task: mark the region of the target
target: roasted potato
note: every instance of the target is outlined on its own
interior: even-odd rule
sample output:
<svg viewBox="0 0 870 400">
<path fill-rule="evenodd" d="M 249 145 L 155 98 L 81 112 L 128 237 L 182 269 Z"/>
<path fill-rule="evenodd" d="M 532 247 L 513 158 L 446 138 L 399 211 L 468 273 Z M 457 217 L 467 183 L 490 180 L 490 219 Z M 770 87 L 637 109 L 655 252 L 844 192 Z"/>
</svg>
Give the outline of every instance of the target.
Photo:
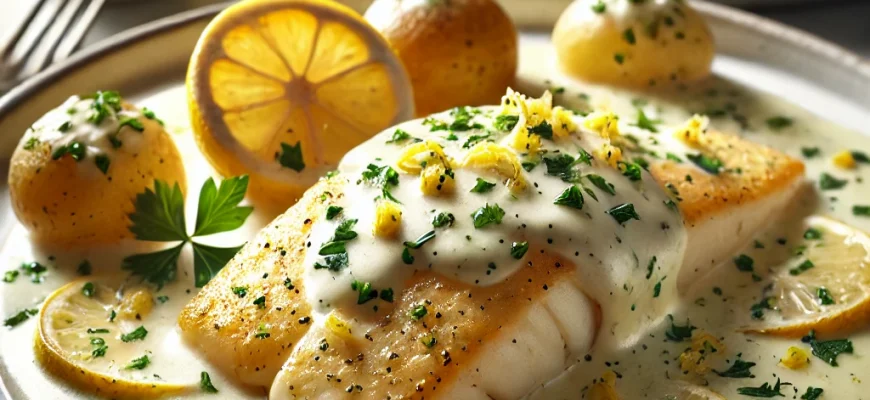
<svg viewBox="0 0 870 400">
<path fill-rule="evenodd" d="M 566 74 L 586 81 L 638 88 L 660 85 L 670 82 L 683 82 L 699 80 L 709 75 L 715 51 L 713 39 L 705 20 L 685 2 L 665 0 L 632 1 L 576 0 L 563 12 L 554 29 L 552 39 L 556 49 L 560 67 Z"/>
<path fill-rule="evenodd" d="M 13 208 L 19 220 L 37 241 L 53 246 L 68 247 L 111 243 L 130 236 L 128 214 L 134 210 L 134 198 L 157 179 L 179 184 L 183 192 L 187 188 L 182 160 L 174 143 L 152 112 L 143 112 L 124 102 L 116 92 L 98 92 L 85 98 L 73 97 L 59 107 L 49 112 L 28 129 L 12 156 L 9 174 L 9 183 Z"/>
<path fill-rule="evenodd" d="M 414 91 L 416 111 L 420 117 L 456 106 L 495 104 L 514 80 L 517 67 L 517 32 L 511 20 L 494 0 L 448 0 L 426 1 L 376 0 L 365 13 L 365 18 L 383 34 L 397 52 L 409 73 Z"/>
</svg>

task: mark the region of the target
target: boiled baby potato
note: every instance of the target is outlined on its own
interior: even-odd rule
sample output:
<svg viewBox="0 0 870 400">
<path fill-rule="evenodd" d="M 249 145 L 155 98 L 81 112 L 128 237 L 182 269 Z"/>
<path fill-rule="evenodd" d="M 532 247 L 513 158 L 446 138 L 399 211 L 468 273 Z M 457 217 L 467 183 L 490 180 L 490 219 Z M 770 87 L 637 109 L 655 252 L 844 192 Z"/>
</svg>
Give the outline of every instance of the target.
<svg viewBox="0 0 870 400">
<path fill-rule="evenodd" d="M 141 110 L 123 101 L 117 92 L 105 91 L 82 97 L 73 96 L 59 107 L 50 111 L 28 129 L 12 156 L 9 175 L 9 182 L 13 208 L 18 218 L 36 240 L 50 245 L 64 247 L 111 243 L 130 236 L 128 214 L 134 210 L 134 198 L 159 179 L 187 189 L 182 159 L 172 140 L 152 112 L 146 109 Z"/>
<path fill-rule="evenodd" d="M 506 89 L 514 80 L 517 67 L 517 33 L 512 21 L 494 0 L 375 0 L 365 14 L 366 19 L 383 34 L 399 55 L 410 76 L 414 92 L 417 115 L 427 115 L 461 105 L 497 104 Z"/>
<path fill-rule="evenodd" d="M 710 31 L 704 19 L 685 2 L 670 0 L 576 0 L 563 12 L 554 29 L 552 39 L 557 51 L 558 62 L 562 70 L 569 75 L 586 81 L 632 87 L 643 87 L 661 85 L 668 82 L 685 82 L 699 80 L 709 75 L 715 51 L 714 44 Z"/>
</svg>

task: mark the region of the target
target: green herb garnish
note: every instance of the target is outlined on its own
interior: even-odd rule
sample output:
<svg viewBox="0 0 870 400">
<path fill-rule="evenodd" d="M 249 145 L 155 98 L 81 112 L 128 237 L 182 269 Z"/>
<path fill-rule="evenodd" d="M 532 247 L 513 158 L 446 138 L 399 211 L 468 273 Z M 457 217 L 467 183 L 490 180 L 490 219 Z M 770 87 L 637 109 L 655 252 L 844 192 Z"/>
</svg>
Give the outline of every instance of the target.
<svg viewBox="0 0 870 400">
<path fill-rule="evenodd" d="M 686 339 L 690 339 L 692 335 L 692 331 L 696 329 L 696 327 L 692 326 L 688 319 L 687 320 L 684 326 L 675 325 L 673 316 L 669 314 L 668 317 L 670 321 L 670 326 L 666 329 L 665 334 L 666 338 L 671 341 L 677 342 L 681 342 Z"/>
<path fill-rule="evenodd" d="M 280 143 L 281 149 L 280 153 L 275 153 L 275 158 L 281 166 L 300 172 L 305 168 L 300 140 L 294 146 L 284 142 Z"/>
<path fill-rule="evenodd" d="M 442 212 L 433 217 L 432 223 L 433 227 L 440 228 L 445 226 L 449 227 L 453 225 L 455 221 L 455 216 L 451 213 L 446 212 Z"/>
<path fill-rule="evenodd" d="M 426 306 L 421 304 L 414 307 L 409 313 L 409 315 L 411 319 L 416 321 L 421 319 L 427 315 L 428 311 L 426 307 L 424 307 Z"/>
<path fill-rule="evenodd" d="M 496 204 L 490 205 L 487 203 L 470 215 L 473 221 L 474 227 L 478 229 L 490 224 L 501 224 L 503 216 L 505 215 L 505 211 Z"/>
<path fill-rule="evenodd" d="M 719 159 L 712 157 L 707 156 L 699 153 L 700 154 L 687 154 L 686 157 L 700 168 L 709 173 L 714 175 L 718 175 L 723 167 L 723 163 Z"/>
<path fill-rule="evenodd" d="M 378 297 L 378 292 L 374 290 L 369 282 L 362 282 L 354 280 L 351 285 L 352 290 L 359 292 L 358 296 L 358 300 L 357 304 L 363 304 L 369 301 Z"/>
<path fill-rule="evenodd" d="M 835 303 L 834 299 L 831 296 L 828 290 L 824 287 L 818 287 L 817 290 L 817 295 L 819 299 L 821 305 L 834 305 Z"/>
<path fill-rule="evenodd" d="M 614 207 L 607 211 L 619 224 L 623 224 L 628 221 L 632 219 L 636 220 L 640 220 L 639 216 L 636 212 L 632 203 L 625 203 Z"/>
<path fill-rule="evenodd" d="M 801 150 L 802 155 L 806 158 L 813 158 L 820 155 L 820 148 L 818 147 L 802 147 Z"/>
<path fill-rule="evenodd" d="M 38 313 L 38 309 L 25 309 L 9 317 L 4 320 L 4 326 L 10 327 L 14 327 L 20 324 L 28 319 L 32 316 Z"/>
<path fill-rule="evenodd" d="M 724 371 L 712 370 L 721 377 L 734 378 L 753 378 L 756 377 L 752 374 L 750 369 L 757 364 L 753 362 L 747 362 L 737 358 L 728 370 Z"/>
<path fill-rule="evenodd" d="M 821 190 L 834 190 L 843 188 L 849 182 L 844 179 L 839 179 L 827 173 L 821 173 L 819 181 L 819 186 Z"/>
<path fill-rule="evenodd" d="M 124 342 L 130 342 L 140 340 L 144 340 L 148 333 L 144 326 L 140 326 L 132 331 L 126 334 L 122 334 L 120 338 Z"/>
<path fill-rule="evenodd" d="M 393 134 L 390 140 L 386 141 L 387 144 L 390 144 L 403 142 L 411 138 L 411 135 L 409 134 L 405 131 L 401 129 L 396 129 Z"/>
<path fill-rule="evenodd" d="M 559 195 L 554 199 L 553 203 L 557 205 L 561 205 L 570 207 L 578 209 L 582 209 L 584 203 L 584 199 L 582 193 L 576 185 L 572 185 L 567 188 Z"/>
<path fill-rule="evenodd" d="M 518 122 L 520 116 L 516 115 L 500 115 L 495 118 L 493 125 L 494 128 L 500 131 L 512 131 Z"/>
<path fill-rule="evenodd" d="M 870 216 L 870 205 L 853 205 L 852 210 L 853 215 L 858 216 Z"/>
<path fill-rule="evenodd" d="M 737 389 L 737 393 L 745 396 L 766 398 L 779 397 L 786 397 L 780 392 L 781 386 L 780 379 L 778 378 L 775 385 L 772 388 L 769 383 L 765 382 L 764 384 L 759 387 L 742 387 Z"/>
<path fill-rule="evenodd" d="M 96 290 L 95 286 L 92 282 L 88 282 L 83 285 L 81 292 L 85 297 L 89 297 L 90 298 L 94 296 Z"/>
<path fill-rule="evenodd" d="M 608 182 L 602 177 L 598 175 L 594 174 L 590 174 L 585 176 L 593 185 L 611 195 L 615 195 L 616 194 L 614 186 Z"/>
<path fill-rule="evenodd" d="M 754 260 L 746 254 L 741 254 L 732 260 L 736 266 L 738 270 L 745 272 L 752 272 L 754 269 L 753 264 L 754 266 Z"/>
<path fill-rule="evenodd" d="M 815 331 L 811 330 L 808 335 L 803 337 L 801 341 L 805 343 L 809 343 L 812 349 L 812 354 L 821 359 L 830 365 L 836 367 L 838 366 L 837 357 L 841 354 L 852 354 L 854 351 L 853 346 L 851 341 L 847 339 L 843 339 L 824 341 L 818 341 L 815 337 Z"/>
<path fill-rule="evenodd" d="M 818 240 L 822 238 L 822 233 L 819 229 L 812 227 L 810 227 L 804 232 L 803 237 L 804 239 L 809 240 Z"/>
<path fill-rule="evenodd" d="M 618 161 L 617 166 L 624 176 L 628 178 L 632 181 L 640 181 L 642 178 L 641 168 L 638 164 L 628 162 Z"/>
<path fill-rule="evenodd" d="M 820 388 L 808 387 L 806 391 L 800 398 L 802 400 L 815 400 L 819 399 L 824 391 L 822 388 Z"/>
<path fill-rule="evenodd" d="M 790 275 L 796 276 L 810 269 L 814 268 L 814 264 L 813 262 L 809 260 L 805 260 L 800 264 L 796 267 L 789 270 Z"/>
<path fill-rule="evenodd" d="M 513 258 L 518 260 L 523 258 L 529 248 L 529 243 L 526 241 L 522 242 L 513 242 L 510 250 L 510 254 Z"/>
<path fill-rule="evenodd" d="M 141 370 L 147 367 L 150 363 L 150 359 L 147 354 L 133 360 L 124 368 L 128 370 L 133 369 Z"/>
<path fill-rule="evenodd" d="M 793 125 L 793 120 L 790 118 L 781 116 L 778 116 L 767 119 L 766 122 L 767 126 L 771 129 L 777 131 L 789 127 Z"/>
<path fill-rule="evenodd" d="M 209 375 L 206 371 L 201 371 L 200 387 L 201 391 L 205 393 L 218 393 L 218 389 L 213 385 Z"/>
<path fill-rule="evenodd" d="M 491 183 L 479 177 L 478 176 L 475 186 L 469 192 L 476 193 L 485 193 L 491 191 L 496 185 L 495 183 Z"/>
<path fill-rule="evenodd" d="M 634 125 L 640 128 L 654 133 L 658 132 L 656 125 L 662 123 L 662 121 L 658 119 L 653 120 L 647 117 L 642 109 L 638 109 L 637 121 Z"/>
<path fill-rule="evenodd" d="M 337 216 L 343 211 L 343 207 L 340 207 L 331 205 L 327 207 L 326 218 L 327 220 L 331 220 L 333 219 Z"/>
</svg>

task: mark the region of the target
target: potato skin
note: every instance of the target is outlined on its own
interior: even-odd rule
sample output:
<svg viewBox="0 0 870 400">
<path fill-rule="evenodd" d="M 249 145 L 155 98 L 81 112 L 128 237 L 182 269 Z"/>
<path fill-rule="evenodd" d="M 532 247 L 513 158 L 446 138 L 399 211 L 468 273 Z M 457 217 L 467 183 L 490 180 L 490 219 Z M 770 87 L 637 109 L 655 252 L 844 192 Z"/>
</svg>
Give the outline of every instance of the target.
<svg viewBox="0 0 870 400">
<path fill-rule="evenodd" d="M 626 5 L 639 8 L 632 14 L 615 15 L 610 10 L 598 14 L 592 9 L 598 0 L 576 0 L 563 12 L 553 31 L 553 42 L 556 48 L 560 67 L 566 74 L 586 81 L 638 88 L 661 85 L 671 82 L 687 82 L 702 79 L 709 75 L 715 51 L 713 38 L 704 19 L 688 5 L 674 2 L 667 8 L 652 9 L 650 5 Z M 629 28 L 634 38 L 634 45 L 627 37 Z M 617 61 L 618 55 L 622 55 L 622 61 Z"/>
<path fill-rule="evenodd" d="M 147 187 L 152 189 L 155 178 L 177 184 L 186 192 L 186 179 L 181 157 L 173 141 L 158 122 L 138 117 L 145 129 L 141 132 L 127 130 L 120 135 L 125 144 L 109 153 L 111 163 L 106 175 L 96 168 L 92 154 L 78 162 L 68 155 L 53 161 L 50 143 L 40 143 L 31 150 L 24 150 L 25 137 L 13 153 L 9 175 L 10 192 L 13 208 L 20 222 L 28 229 L 35 240 L 50 246 L 65 248 L 113 243 L 130 236 L 128 214 L 134 211 L 133 199 Z"/>
<path fill-rule="evenodd" d="M 366 12 L 365 18 L 383 34 L 399 55 L 410 76 L 414 91 L 416 112 L 419 117 L 448 109 L 455 106 L 497 104 L 508 86 L 513 84 L 517 68 L 517 32 L 511 20 L 494 0 L 442 0 L 435 2 L 426 1 L 376 0 Z"/>
</svg>

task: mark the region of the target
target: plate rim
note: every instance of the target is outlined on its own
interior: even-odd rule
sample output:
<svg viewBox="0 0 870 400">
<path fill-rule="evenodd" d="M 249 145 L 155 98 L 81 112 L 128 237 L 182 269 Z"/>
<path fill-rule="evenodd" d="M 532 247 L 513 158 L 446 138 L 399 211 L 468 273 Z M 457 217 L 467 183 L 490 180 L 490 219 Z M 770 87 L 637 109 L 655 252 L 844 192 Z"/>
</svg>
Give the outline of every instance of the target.
<svg viewBox="0 0 870 400">
<path fill-rule="evenodd" d="M 93 61 L 117 49 L 207 18 L 211 18 L 234 2 L 223 2 L 197 8 L 168 16 L 123 31 L 100 41 L 82 50 L 71 57 L 27 79 L 0 98 L 0 121 L 27 98 L 53 82 L 55 78 L 82 65 Z M 842 65 L 870 81 L 870 60 L 866 59 L 849 49 L 805 31 L 765 17 L 724 5 L 703 1 L 692 1 L 692 5 L 703 14 L 728 21 L 755 33 L 784 41 Z"/>
</svg>

